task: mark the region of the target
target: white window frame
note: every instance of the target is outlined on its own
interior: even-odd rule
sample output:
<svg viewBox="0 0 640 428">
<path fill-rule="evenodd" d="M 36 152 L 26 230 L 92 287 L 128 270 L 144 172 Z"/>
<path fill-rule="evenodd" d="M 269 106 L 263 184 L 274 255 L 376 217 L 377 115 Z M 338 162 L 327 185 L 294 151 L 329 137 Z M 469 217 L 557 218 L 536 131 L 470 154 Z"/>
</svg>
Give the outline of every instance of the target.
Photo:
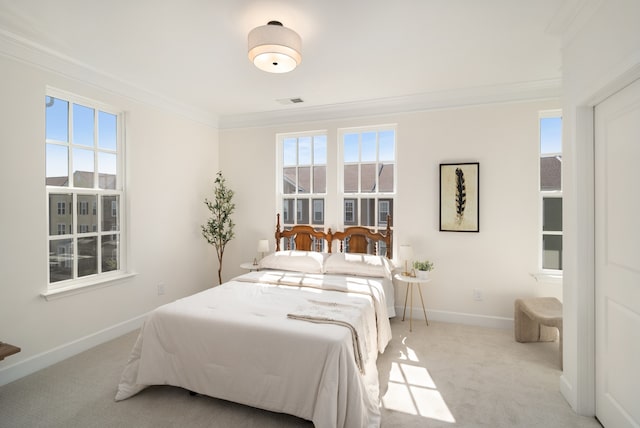
<svg viewBox="0 0 640 428">
<path fill-rule="evenodd" d="M 330 160 L 328 155 L 329 147 L 329 142 L 328 135 L 326 130 L 317 130 L 301 132 L 276 134 L 276 198 L 276 213 L 282 213 L 281 220 L 283 227 L 285 223 L 289 226 L 300 224 L 301 214 L 300 203 L 305 199 L 308 206 L 309 223 L 313 228 L 326 229 L 327 196 L 327 192 L 321 193 L 314 193 L 314 183 L 313 166 L 319 166 L 314 163 L 314 157 L 313 149 L 311 155 L 312 159 L 310 175 L 311 175 L 309 192 L 285 194 L 283 175 L 284 162 L 283 158 L 284 150 L 283 144 L 286 139 L 294 138 L 298 139 L 303 138 L 324 136 L 327 141 L 327 163 L 323 165 L 327 168 L 326 177 L 327 181 L 325 190 L 328 190 L 328 169 Z M 314 223 L 314 213 L 313 200 L 322 199 L 324 202 L 324 207 L 323 224 L 318 224 Z M 292 199 L 295 201 L 293 209 L 296 213 L 287 212 L 284 208 L 284 199 Z"/>
<path fill-rule="evenodd" d="M 390 199 L 395 201 L 397 189 L 397 179 L 398 163 L 397 156 L 398 136 L 396 123 L 370 126 L 343 128 L 338 129 L 338 141 L 337 139 L 338 153 L 337 171 L 338 179 L 338 224 L 340 228 L 345 228 L 345 200 L 355 200 L 355 204 L 353 212 L 355 216 L 354 221 L 355 225 L 361 225 L 362 208 L 361 203 L 362 199 L 375 199 L 375 208 L 374 219 L 379 219 L 379 205 L 380 199 Z M 394 153 L 393 191 L 389 192 L 381 192 L 376 181 L 376 191 L 372 192 L 362 192 L 360 180 L 358 183 L 358 192 L 353 192 L 345 193 L 344 184 L 344 138 L 346 134 L 373 132 L 379 133 L 386 131 L 393 131 L 395 136 Z M 373 222 L 376 224 L 364 226 L 377 231 L 383 229 L 383 226 L 378 222 Z M 376 156 L 376 164 L 380 164 L 379 155 L 379 145 L 377 145 Z M 371 162 L 353 162 L 352 164 L 368 164 Z M 386 220 L 384 223 L 386 228 Z"/>
<path fill-rule="evenodd" d="M 95 109 L 97 122 L 98 111 L 115 115 L 117 132 L 116 139 L 116 189 L 99 189 L 99 170 L 94 168 L 94 188 L 81 188 L 73 187 L 73 161 L 68 162 L 69 186 L 54 186 L 45 184 L 46 194 L 46 206 L 45 217 L 47 234 L 46 259 L 50 264 L 50 257 L 49 253 L 50 241 L 59 239 L 61 235 L 51 235 L 49 230 L 50 214 L 49 200 L 51 194 L 72 194 L 73 201 L 69 207 L 72 218 L 72 224 L 65 237 L 72 240 L 74 251 L 70 259 L 65 261 L 65 265 L 73 264 L 72 271 L 72 278 L 50 283 L 49 276 L 50 271 L 47 267 L 47 289 L 40 294 L 48 300 L 74 294 L 111 282 L 132 276 L 128 271 L 127 254 L 127 239 L 125 200 L 125 115 L 122 110 L 91 99 L 51 87 L 47 87 L 45 95 L 69 102 L 69 142 L 60 142 L 48 140 L 43 145 L 43 151 L 46 144 L 59 144 L 67 147 L 69 159 L 72 159 L 74 146 L 72 132 L 73 109 L 71 104 L 78 104 Z M 74 255 L 78 247 L 78 237 L 80 233 L 84 236 L 105 236 L 118 235 L 118 246 L 119 252 L 118 269 L 102 273 L 102 246 L 98 243 L 96 250 L 97 268 L 98 273 L 84 276 L 78 278 L 78 257 Z M 79 232 L 78 224 L 78 195 L 89 194 L 97 196 L 97 205 L 93 205 L 92 210 L 98 213 L 103 213 L 102 196 L 118 196 L 118 205 L 111 208 L 117 210 L 115 214 L 120 213 L 118 231 L 108 230 L 99 231 L 102 223 L 101 217 L 97 221 L 98 229 L 88 233 Z M 98 130 L 96 126 L 94 132 L 97 136 Z M 108 150 L 93 148 L 103 152 Z"/>
<path fill-rule="evenodd" d="M 539 112 L 538 119 L 538 137 L 537 141 L 538 147 L 538 171 L 537 175 L 538 179 L 538 224 L 537 232 L 538 248 L 538 271 L 533 275 L 539 282 L 556 283 L 562 283 L 563 275 L 563 270 L 543 268 L 544 256 L 543 235 L 557 235 L 564 236 L 564 231 L 543 231 L 544 215 L 544 198 L 563 198 L 563 184 L 561 181 L 561 190 L 542 190 L 540 181 L 541 177 L 540 164 L 540 159 L 542 156 L 540 144 L 541 144 L 541 119 L 546 118 L 562 118 L 562 110 L 558 109 L 548 110 Z M 558 155 L 562 156 L 562 152 L 554 154 L 546 154 L 549 156 Z"/>
</svg>

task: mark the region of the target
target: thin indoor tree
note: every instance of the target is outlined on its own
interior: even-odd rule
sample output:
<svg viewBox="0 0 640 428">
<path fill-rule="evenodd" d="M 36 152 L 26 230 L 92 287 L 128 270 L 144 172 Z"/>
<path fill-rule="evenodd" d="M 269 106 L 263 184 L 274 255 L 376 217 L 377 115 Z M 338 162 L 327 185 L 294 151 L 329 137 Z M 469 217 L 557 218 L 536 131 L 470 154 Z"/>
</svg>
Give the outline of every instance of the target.
<svg viewBox="0 0 640 428">
<path fill-rule="evenodd" d="M 211 201 L 205 198 L 205 203 L 211 213 L 211 216 L 205 225 L 202 225 L 202 233 L 207 242 L 215 247 L 219 264 L 218 273 L 219 284 L 222 284 L 222 264 L 223 256 L 226 244 L 234 237 L 234 223 L 231 217 L 236 205 L 232 202 L 234 191 L 228 188 L 224 177 L 221 171 L 218 171 L 214 184 L 214 199 Z"/>
</svg>

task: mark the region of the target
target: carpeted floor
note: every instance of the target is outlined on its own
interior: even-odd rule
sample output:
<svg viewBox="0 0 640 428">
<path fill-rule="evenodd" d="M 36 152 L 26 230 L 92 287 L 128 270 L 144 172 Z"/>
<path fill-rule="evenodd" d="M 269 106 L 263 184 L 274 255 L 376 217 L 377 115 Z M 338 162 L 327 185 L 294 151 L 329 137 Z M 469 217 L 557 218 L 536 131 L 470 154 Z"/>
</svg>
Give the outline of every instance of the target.
<svg viewBox="0 0 640 428">
<path fill-rule="evenodd" d="M 408 322 L 393 319 L 392 324 L 394 338 L 378 361 L 381 386 L 382 427 L 491 427 L 600 428 L 595 418 L 580 417 L 574 413 L 559 392 L 559 371 L 557 343 L 516 343 L 512 331 L 433 322 L 427 327 L 423 321 L 416 321 L 410 334 Z M 114 398 L 120 375 L 136 337 L 135 331 L 0 388 L 0 428 L 28 428 L 115 427 L 119 428 L 206 427 L 312 427 L 312 423 L 287 415 L 273 413 L 203 396 L 191 396 L 183 389 L 166 386 L 151 387 L 130 399 L 116 403 Z"/>
</svg>

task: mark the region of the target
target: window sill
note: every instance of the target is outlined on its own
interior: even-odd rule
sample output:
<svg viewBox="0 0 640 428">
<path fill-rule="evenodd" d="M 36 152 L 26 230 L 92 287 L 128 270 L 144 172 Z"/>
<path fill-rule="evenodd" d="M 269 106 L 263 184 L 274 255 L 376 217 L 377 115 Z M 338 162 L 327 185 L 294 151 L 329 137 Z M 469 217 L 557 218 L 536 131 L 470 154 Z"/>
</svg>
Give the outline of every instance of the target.
<svg viewBox="0 0 640 428">
<path fill-rule="evenodd" d="M 540 272 L 530 274 L 535 278 L 537 282 L 543 283 L 554 284 L 563 284 L 563 276 L 562 272 L 558 273 L 541 272 Z"/>
<path fill-rule="evenodd" d="M 41 293 L 40 295 L 49 301 L 82 293 L 107 286 L 114 285 L 115 282 L 136 276 L 136 273 L 121 273 L 112 276 L 96 278 L 90 280 L 79 282 L 81 281 L 75 282 L 71 285 L 50 289 Z"/>
</svg>

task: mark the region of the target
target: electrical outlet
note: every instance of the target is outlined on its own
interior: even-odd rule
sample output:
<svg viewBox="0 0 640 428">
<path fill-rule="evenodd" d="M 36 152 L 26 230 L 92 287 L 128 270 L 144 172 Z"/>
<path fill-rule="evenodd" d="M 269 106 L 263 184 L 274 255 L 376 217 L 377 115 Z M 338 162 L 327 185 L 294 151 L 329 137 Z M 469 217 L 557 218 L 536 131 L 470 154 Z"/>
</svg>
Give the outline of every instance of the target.
<svg viewBox="0 0 640 428">
<path fill-rule="evenodd" d="M 473 300 L 478 301 L 482 301 L 483 299 L 483 294 L 482 290 L 478 289 L 473 289 Z"/>
<path fill-rule="evenodd" d="M 165 284 L 163 283 L 159 283 L 157 286 L 157 292 L 159 296 L 165 294 Z"/>
</svg>

